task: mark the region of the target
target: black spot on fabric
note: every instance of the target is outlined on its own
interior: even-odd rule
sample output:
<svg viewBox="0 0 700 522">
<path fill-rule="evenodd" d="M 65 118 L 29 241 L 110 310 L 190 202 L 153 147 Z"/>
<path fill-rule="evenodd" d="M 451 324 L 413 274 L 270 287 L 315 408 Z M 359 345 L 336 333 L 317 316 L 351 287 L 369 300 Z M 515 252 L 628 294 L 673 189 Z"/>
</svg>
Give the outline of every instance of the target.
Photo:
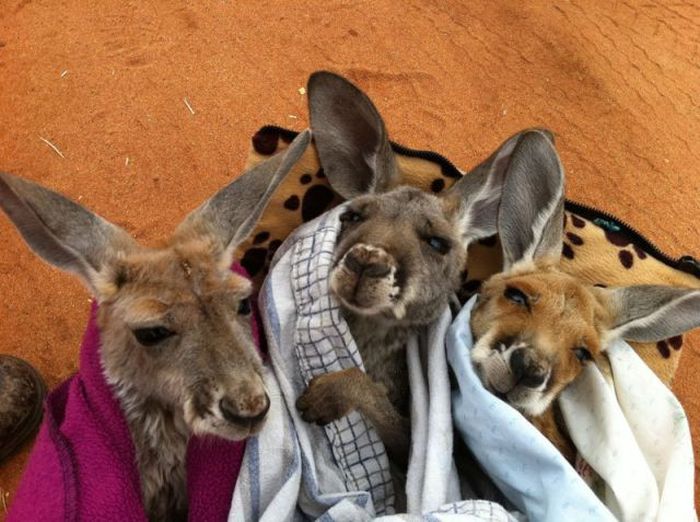
<svg viewBox="0 0 700 522">
<path fill-rule="evenodd" d="M 585 221 L 577 216 L 573 214 L 572 213 L 571 217 L 573 225 L 578 228 L 584 228 L 585 226 Z"/>
<path fill-rule="evenodd" d="M 256 152 L 263 155 L 272 155 L 277 150 L 279 135 L 278 131 L 271 129 L 261 129 L 253 136 L 252 141 L 253 147 Z"/>
<path fill-rule="evenodd" d="M 431 188 L 432 192 L 437 193 L 441 192 L 445 187 L 445 182 L 443 179 L 439 178 L 434 180 L 431 184 Z"/>
<path fill-rule="evenodd" d="M 575 255 L 573 250 L 571 246 L 567 243 L 564 243 L 562 249 L 562 255 L 567 258 L 569 259 L 573 259 Z"/>
<path fill-rule="evenodd" d="M 482 281 L 474 279 L 466 281 L 462 286 L 462 291 L 466 294 L 473 294 L 479 291 L 480 287 L 481 287 Z"/>
<path fill-rule="evenodd" d="M 657 348 L 659 352 L 663 358 L 669 358 L 671 354 L 670 350 L 667 343 L 664 341 L 661 341 L 657 342 Z"/>
<path fill-rule="evenodd" d="M 265 265 L 267 253 L 267 249 L 254 247 L 247 250 L 244 254 L 241 260 L 241 264 L 252 278 L 263 270 Z"/>
<path fill-rule="evenodd" d="M 274 240 L 272 240 L 269 244 L 269 251 L 272 253 L 276 252 L 276 251 L 282 243 L 282 241 L 278 239 Z"/>
<path fill-rule="evenodd" d="M 679 335 L 668 339 L 668 342 L 672 348 L 676 350 L 680 350 L 683 344 L 683 337 Z"/>
<path fill-rule="evenodd" d="M 319 179 L 325 179 L 326 177 L 324 170 L 321 167 L 316 173 L 316 177 Z"/>
<path fill-rule="evenodd" d="M 296 195 L 291 195 L 284 203 L 284 207 L 289 210 L 294 211 L 298 209 L 300 205 L 300 201 L 298 196 Z"/>
<path fill-rule="evenodd" d="M 634 250 L 639 258 L 640 259 L 644 260 L 647 256 L 646 252 L 638 246 L 637 245 L 633 245 Z"/>
<path fill-rule="evenodd" d="M 308 189 L 304 195 L 302 205 L 302 220 L 305 222 L 309 221 L 319 216 L 329 208 L 334 198 L 334 194 L 327 186 L 321 185 L 314 185 Z"/>
<path fill-rule="evenodd" d="M 607 240 L 611 243 L 615 245 L 620 247 L 624 247 L 630 244 L 631 240 L 625 235 L 619 232 L 612 231 L 608 230 L 605 230 L 605 235 Z"/>
<path fill-rule="evenodd" d="M 450 178 L 456 179 L 460 179 L 462 176 L 457 170 L 449 167 L 450 166 L 445 165 L 441 165 L 441 172 L 443 176 Z"/>
<path fill-rule="evenodd" d="M 574 245 L 579 246 L 583 245 L 584 241 L 581 237 L 573 233 L 569 232 L 566 235 L 570 242 Z"/>
<path fill-rule="evenodd" d="M 633 266 L 634 260 L 632 253 L 626 250 L 621 250 L 618 255 L 621 263 L 625 268 L 629 269 Z"/>
<path fill-rule="evenodd" d="M 484 238 L 478 240 L 479 244 L 480 244 L 487 247 L 494 247 L 497 243 L 497 237 L 496 235 Z"/>
<path fill-rule="evenodd" d="M 305 173 L 307 174 L 303 174 L 300 178 L 300 183 L 304 185 L 308 184 L 312 181 L 312 177 L 311 174 Z"/>
<path fill-rule="evenodd" d="M 268 240 L 270 236 L 269 232 L 265 231 L 264 231 L 255 235 L 253 240 L 253 244 L 259 244 L 264 242 Z"/>
</svg>

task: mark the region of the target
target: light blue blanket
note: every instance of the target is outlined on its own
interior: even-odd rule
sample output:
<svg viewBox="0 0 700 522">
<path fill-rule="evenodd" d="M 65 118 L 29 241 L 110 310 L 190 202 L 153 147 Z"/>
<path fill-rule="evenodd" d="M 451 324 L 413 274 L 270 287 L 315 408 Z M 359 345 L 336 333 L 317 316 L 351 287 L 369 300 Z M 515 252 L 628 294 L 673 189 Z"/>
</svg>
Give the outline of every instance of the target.
<svg viewBox="0 0 700 522">
<path fill-rule="evenodd" d="M 472 309 L 476 300 L 476 296 L 465 305 L 448 331 L 446 340 L 447 356 L 458 384 L 452 398 L 453 420 L 464 441 L 496 485 L 514 505 L 532 521 L 545 522 L 580 521 L 609 521 L 616 520 L 588 486 L 548 440 L 518 412 L 485 389 L 474 370 L 470 358 L 473 342 L 469 322 Z"/>
</svg>

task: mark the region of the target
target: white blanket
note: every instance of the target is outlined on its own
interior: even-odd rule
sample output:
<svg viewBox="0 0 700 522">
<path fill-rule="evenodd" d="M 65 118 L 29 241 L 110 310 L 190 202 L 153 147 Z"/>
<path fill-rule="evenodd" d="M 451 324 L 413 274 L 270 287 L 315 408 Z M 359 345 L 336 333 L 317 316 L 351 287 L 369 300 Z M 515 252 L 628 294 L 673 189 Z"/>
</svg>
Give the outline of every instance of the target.
<svg viewBox="0 0 700 522">
<path fill-rule="evenodd" d="M 697 521 L 694 503 L 694 462 L 690 432 L 686 416 L 681 405 L 672 393 L 656 376 L 628 344 L 618 340 L 607 349 L 614 381 L 609 383 L 595 365 L 589 365 L 584 372 L 560 397 L 559 403 L 569 431 L 580 455 L 597 474 L 603 484 L 601 496 L 605 503 L 620 521 Z"/>
<path fill-rule="evenodd" d="M 473 344 L 469 321 L 475 297 L 462 310 L 449 330 L 446 339 L 448 358 L 459 384 L 453 396 L 453 416 L 460 434 L 489 475 L 509 500 L 531 520 L 558 522 L 563 520 L 684 521 L 698 520 L 694 508 L 694 466 L 689 428 L 683 409 L 670 391 L 651 371 L 627 343 L 620 341 L 607 348 L 615 383 L 608 382 L 596 366 L 590 364 L 583 373 L 558 399 L 571 436 L 582 458 L 578 466 L 593 485 L 592 490 L 547 439 L 518 412 L 485 389 L 472 367 L 470 354 Z"/>
<path fill-rule="evenodd" d="M 274 522 L 319 518 L 323 520 L 363 520 L 394 515 L 394 491 L 385 449 L 371 425 L 355 412 L 322 428 L 302 421 L 294 404 L 314 376 L 355 366 L 362 368 L 361 358 L 336 302 L 329 293 L 328 280 L 339 224 L 338 216 L 344 208 L 340 207 L 301 227 L 279 250 L 261 292 L 260 301 L 272 367 L 265 377 L 272 403 L 264 429 L 249 441 L 233 499 L 229 520 L 258 520 Z M 451 320 L 450 310 L 446 310 L 424 335 L 410 341 L 407 351 L 412 395 L 412 450 L 407 480 L 407 496 L 410 515 L 397 515 L 390 518 L 442 520 L 457 517 L 462 520 L 512 521 L 513 517 L 498 504 L 482 501 L 460 500 L 458 483 L 452 459 L 452 424 L 448 373 L 444 349 L 444 337 Z"/>
</svg>

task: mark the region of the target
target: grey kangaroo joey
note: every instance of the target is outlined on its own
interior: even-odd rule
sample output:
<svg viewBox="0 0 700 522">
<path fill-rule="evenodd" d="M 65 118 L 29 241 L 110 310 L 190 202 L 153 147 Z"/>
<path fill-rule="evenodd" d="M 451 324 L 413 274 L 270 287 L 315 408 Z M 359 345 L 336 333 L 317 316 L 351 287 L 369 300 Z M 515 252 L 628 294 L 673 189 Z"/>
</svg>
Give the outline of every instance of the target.
<svg viewBox="0 0 700 522">
<path fill-rule="evenodd" d="M 528 130 L 512 136 L 486 160 L 459 180 L 448 190 L 438 195 L 401 185 L 402 179 L 382 118 L 369 98 L 349 81 L 332 73 L 318 72 L 312 75 L 308 84 L 311 127 L 321 164 L 334 190 L 349 201 L 340 217 L 341 229 L 335 248 L 335 263 L 330 275 L 330 289 L 338 302 L 362 357 L 366 372 L 356 368 L 325 374 L 312 379 L 304 393 L 297 399 L 297 407 L 306 421 L 325 425 L 355 410 L 361 412 L 373 425 L 385 445 L 391 462 L 406 470 L 410 445 L 410 395 L 405 348 L 407 338 L 438 318 L 459 286 L 467 255 L 467 247 L 474 240 L 494 235 L 500 201 L 505 181 L 512 175 L 543 176 L 540 163 L 553 142 L 548 131 Z"/>
<path fill-rule="evenodd" d="M 145 511 L 151 520 L 186 519 L 187 507 L 185 457 L 188 439 L 192 434 L 216 436 L 239 441 L 261 430 L 270 404 L 261 375 L 262 363 L 252 336 L 249 298 L 253 289 L 249 280 L 230 271 L 234 249 L 253 229 L 273 192 L 310 143 L 310 132 L 302 132 L 288 149 L 238 177 L 186 217 L 162 248 L 144 248 L 120 228 L 61 195 L 22 178 L 0 172 L 0 205 L 33 251 L 44 260 L 79 277 L 99 303 L 98 324 L 101 335 L 100 357 L 106 379 L 122 408 L 133 440 Z"/>
</svg>

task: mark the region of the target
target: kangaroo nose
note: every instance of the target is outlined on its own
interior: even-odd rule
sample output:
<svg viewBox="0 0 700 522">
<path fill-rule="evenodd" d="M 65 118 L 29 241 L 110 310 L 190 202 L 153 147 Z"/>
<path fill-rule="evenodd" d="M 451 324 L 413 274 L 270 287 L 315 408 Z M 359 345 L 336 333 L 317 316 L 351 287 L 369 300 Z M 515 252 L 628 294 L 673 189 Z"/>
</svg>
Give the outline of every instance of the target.
<svg viewBox="0 0 700 522">
<path fill-rule="evenodd" d="M 367 256 L 363 256 L 359 251 L 352 250 L 346 254 L 344 261 L 345 266 L 351 271 L 359 276 L 363 276 L 377 278 L 386 277 L 391 271 L 391 267 L 384 263 L 367 260 Z"/>
<path fill-rule="evenodd" d="M 219 405 L 220 410 L 224 418 L 228 421 L 234 423 L 255 423 L 262 420 L 266 415 L 270 406 L 269 396 L 266 394 L 254 402 L 261 404 L 257 409 L 250 409 L 247 411 L 242 411 L 236 406 L 236 402 L 225 397 L 220 400 Z"/>
<path fill-rule="evenodd" d="M 528 354 L 528 349 L 522 348 L 516 350 L 511 354 L 509 362 L 514 379 L 517 384 L 532 388 L 536 388 L 542 385 L 547 377 L 547 373 L 546 369 L 536 362 L 532 356 Z"/>
</svg>

